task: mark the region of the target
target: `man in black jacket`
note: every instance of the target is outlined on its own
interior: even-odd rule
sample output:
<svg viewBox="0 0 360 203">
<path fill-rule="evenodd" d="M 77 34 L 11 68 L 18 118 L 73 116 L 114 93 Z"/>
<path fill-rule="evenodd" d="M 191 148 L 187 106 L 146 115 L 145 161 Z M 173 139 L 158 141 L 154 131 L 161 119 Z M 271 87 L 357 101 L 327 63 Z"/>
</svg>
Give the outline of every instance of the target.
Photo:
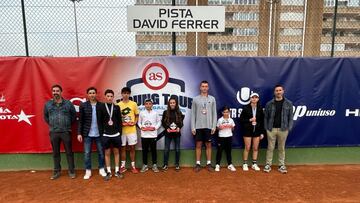
<svg viewBox="0 0 360 203">
<path fill-rule="evenodd" d="M 107 175 L 104 169 L 104 153 L 101 140 L 101 133 L 99 116 L 102 103 L 97 101 L 96 97 L 97 95 L 97 89 L 94 87 L 89 87 L 87 90 L 88 101 L 81 104 L 79 110 L 79 117 L 78 134 L 77 138 L 79 142 L 84 142 L 84 152 L 85 174 L 83 178 L 87 180 L 91 177 L 91 159 L 92 143 L 95 142 L 97 148 L 98 158 L 99 174 L 104 177 Z"/>
<path fill-rule="evenodd" d="M 265 108 L 264 125 L 267 132 L 268 144 L 266 156 L 266 164 L 263 170 L 268 173 L 271 171 L 271 166 L 273 157 L 273 153 L 275 146 L 276 140 L 278 143 L 278 154 L 279 164 L 278 171 L 284 174 L 288 173 L 285 163 L 285 145 L 287 137 L 289 132 L 293 126 L 293 106 L 292 102 L 284 97 L 284 89 L 282 85 L 276 85 L 274 89 L 274 98 L 267 103 Z"/>
</svg>

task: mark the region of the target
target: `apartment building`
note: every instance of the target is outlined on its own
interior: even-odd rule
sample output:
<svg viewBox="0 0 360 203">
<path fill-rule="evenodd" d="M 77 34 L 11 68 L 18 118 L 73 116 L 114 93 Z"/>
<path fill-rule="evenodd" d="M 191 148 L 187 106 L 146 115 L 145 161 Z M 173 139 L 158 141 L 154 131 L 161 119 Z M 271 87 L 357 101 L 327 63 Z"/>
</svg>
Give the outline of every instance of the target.
<svg viewBox="0 0 360 203">
<path fill-rule="evenodd" d="M 213 33 L 176 33 L 176 45 L 177 55 L 222 56 L 289 56 L 293 57 L 310 56 L 330 56 L 335 0 L 213 0 L 176 0 L 176 5 L 207 5 L 211 6 L 224 5 L 226 8 L 225 18 L 226 24 L 225 32 Z M 335 41 L 335 56 L 360 56 L 360 0 L 339 0 L 336 25 L 337 29 Z M 171 55 L 171 51 L 172 45 L 170 32 L 137 32 L 136 37 L 137 49 L 136 53 L 138 56 L 161 55 Z M 136 5 L 171 5 L 172 0 L 137 0 Z"/>
</svg>

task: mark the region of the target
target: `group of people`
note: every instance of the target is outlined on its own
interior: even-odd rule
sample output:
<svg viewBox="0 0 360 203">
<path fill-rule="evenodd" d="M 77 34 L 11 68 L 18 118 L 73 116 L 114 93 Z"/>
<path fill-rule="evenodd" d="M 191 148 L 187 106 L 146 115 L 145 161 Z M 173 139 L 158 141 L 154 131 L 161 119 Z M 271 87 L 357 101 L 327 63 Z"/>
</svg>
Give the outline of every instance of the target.
<svg viewBox="0 0 360 203">
<path fill-rule="evenodd" d="M 86 90 L 88 100 L 80 105 L 77 140 L 84 143 L 85 180 L 92 176 L 91 157 L 92 146 L 95 142 L 98 156 L 99 174 L 106 180 L 110 180 L 112 176 L 110 156 L 113 152 L 115 165 L 114 176 L 123 179 L 126 169 L 126 151 L 129 150 L 131 164 L 130 169 L 132 173 L 139 173 L 135 165 L 135 146 L 138 142 L 137 137 L 137 125 L 140 131 L 143 164 L 139 172 L 146 172 L 150 169 L 155 172 L 168 170 L 168 162 L 171 142 L 173 141 L 175 146 L 175 170 L 180 171 L 180 140 L 184 117 L 181 111 L 176 97 L 171 97 L 167 102 L 167 108 L 162 114 L 162 119 L 153 108 L 153 101 L 149 98 L 144 101 L 144 110 L 139 112 L 137 104 L 130 100 L 131 89 L 127 87 L 121 89 L 122 100 L 118 103 L 114 103 L 114 90 L 108 89 L 104 92 L 105 99 L 104 103 L 97 101 L 97 90 L 94 86 Z M 240 124 L 243 134 L 244 146 L 242 170 L 249 171 L 248 160 L 249 152 L 252 146 L 252 163 L 251 168 L 256 171 L 261 171 L 257 163 L 258 151 L 260 140 L 267 136 L 268 146 L 266 156 L 266 163 L 263 170 L 267 172 L 271 172 L 272 159 L 276 141 L 278 142 L 279 162 L 278 170 L 282 173 L 288 173 L 285 164 L 285 144 L 287 136 L 293 125 L 293 107 L 291 102 L 284 97 L 284 88 L 280 85 L 276 85 L 274 89 L 274 98 L 267 103 L 264 110 L 260 105 L 258 93 L 251 93 L 250 98 L 250 104 L 244 106 L 240 116 Z M 216 99 L 209 94 L 209 85 L 208 81 L 201 81 L 200 86 L 200 94 L 193 98 L 191 113 L 191 132 L 195 140 L 196 161 L 194 171 L 198 172 L 202 169 L 201 162 L 202 147 L 205 143 L 206 153 L 206 169 L 211 172 L 220 170 L 220 164 L 223 150 L 225 151 L 229 170 L 237 171 L 232 162 L 231 152 L 232 148 L 232 139 L 235 122 L 230 116 L 230 109 L 225 105 L 221 110 L 222 116 L 217 119 Z M 49 126 L 51 143 L 53 151 L 54 171 L 50 179 L 54 180 L 60 177 L 61 173 L 60 156 L 60 143 L 63 142 L 68 164 L 68 173 L 70 178 L 76 178 L 71 139 L 71 125 L 76 119 L 76 112 L 72 103 L 62 97 L 62 86 L 53 84 L 52 89 L 53 98 L 46 103 L 44 109 L 44 118 Z M 161 136 L 165 136 L 164 162 L 160 170 L 157 163 L 157 141 Z M 216 132 L 218 130 L 216 163 L 214 168 L 211 162 L 212 141 Z M 152 165 L 148 166 L 148 158 L 149 148 L 151 153 Z M 158 130 L 162 125 L 165 130 L 158 135 Z"/>
</svg>

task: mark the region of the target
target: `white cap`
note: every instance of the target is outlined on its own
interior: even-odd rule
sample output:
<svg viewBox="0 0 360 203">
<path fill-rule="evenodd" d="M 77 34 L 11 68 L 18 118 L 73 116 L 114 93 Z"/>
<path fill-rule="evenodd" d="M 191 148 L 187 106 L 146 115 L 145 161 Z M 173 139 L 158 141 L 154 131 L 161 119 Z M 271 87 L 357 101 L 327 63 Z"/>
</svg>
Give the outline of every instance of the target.
<svg viewBox="0 0 360 203">
<path fill-rule="evenodd" d="M 259 97 L 258 93 L 253 92 L 250 96 L 250 98 L 255 96 L 258 97 Z"/>
</svg>

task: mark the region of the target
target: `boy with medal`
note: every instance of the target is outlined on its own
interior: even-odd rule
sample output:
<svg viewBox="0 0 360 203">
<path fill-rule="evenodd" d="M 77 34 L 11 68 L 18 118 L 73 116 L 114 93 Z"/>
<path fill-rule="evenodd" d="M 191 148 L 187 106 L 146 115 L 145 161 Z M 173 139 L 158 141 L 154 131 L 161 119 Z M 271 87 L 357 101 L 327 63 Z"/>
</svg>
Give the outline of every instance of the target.
<svg viewBox="0 0 360 203">
<path fill-rule="evenodd" d="M 111 176 L 111 160 L 110 162 L 111 148 L 114 154 L 115 168 L 115 176 L 118 178 L 123 178 L 123 174 L 120 173 L 119 166 L 119 150 L 121 146 L 121 134 L 122 130 L 121 121 L 121 115 L 120 106 L 113 104 L 114 94 L 113 90 L 107 89 L 105 92 L 105 100 L 106 100 L 104 104 L 100 110 L 100 127 L 102 134 L 102 140 L 105 151 L 105 164 L 107 173 L 103 180 L 110 180 Z"/>
<path fill-rule="evenodd" d="M 201 161 L 200 163 L 201 156 L 201 152 L 202 144 L 205 143 L 206 149 L 206 155 L 207 161 L 206 165 L 209 172 L 213 172 L 214 170 L 211 164 L 211 143 L 213 134 L 215 133 L 217 121 L 216 105 L 216 101 L 214 97 L 208 94 L 209 89 L 209 85 L 207 81 L 202 81 L 200 84 L 200 95 L 194 97 L 192 104 L 191 115 L 191 125 L 192 133 L 195 138 L 196 142 L 196 164 L 194 168 L 195 173 L 201 171 Z"/>
</svg>

